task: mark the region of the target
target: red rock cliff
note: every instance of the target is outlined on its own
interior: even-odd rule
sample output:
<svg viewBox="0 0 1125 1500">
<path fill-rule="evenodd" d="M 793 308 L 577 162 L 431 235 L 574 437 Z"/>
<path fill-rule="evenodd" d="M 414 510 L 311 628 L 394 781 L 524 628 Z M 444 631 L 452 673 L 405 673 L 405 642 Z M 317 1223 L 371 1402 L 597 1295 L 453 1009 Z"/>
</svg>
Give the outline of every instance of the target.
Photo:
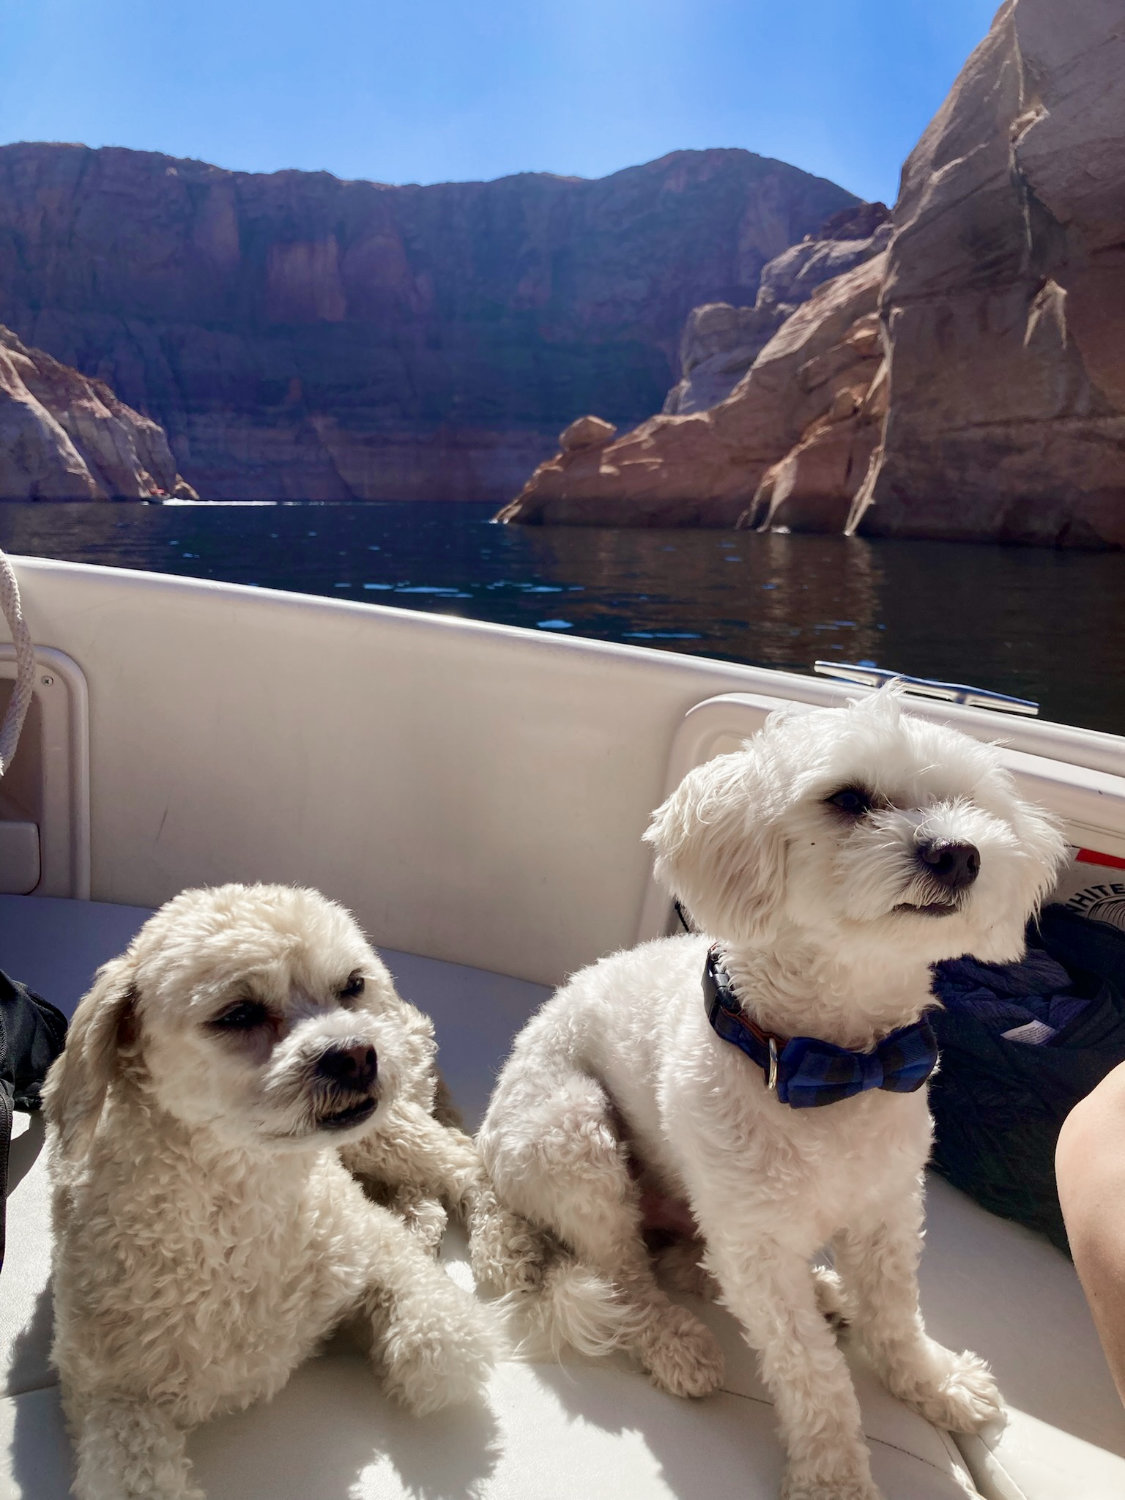
<svg viewBox="0 0 1125 1500">
<path fill-rule="evenodd" d="M 753 300 L 762 266 L 854 198 L 833 184 L 742 150 L 684 152 L 592 182 L 531 173 L 488 183 L 393 187 L 295 171 L 256 176 L 149 153 L 55 145 L 0 147 L 0 316 L 23 338 L 85 373 L 108 380 L 122 399 L 164 424 L 183 474 L 208 498 L 506 498 L 555 443 L 559 429 L 587 408 L 629 425 L 658 407 L 673 378 L 674 355 L 685 315 L 699 302 Z"/>
<path fill-rule="evenodd" d="M 842 248 L 830 242 L 788 249 L 764 272 L 756 308 L 699 309 L 687 331 L 699 354 L 659 416 L 595 448 L 563 451 L 539 468 L 502 515 L 504 519 L 626 525 L 743 524 L 804 530 L 857 530 L 873 535 L 1125 547 L 1125 0 L 1088 0 L 1076 7 L 1045 0 L 1007 0 L 906 164 L 887 249 L 821 287 L 769 336 L 778 308 L 801 296 L 801 278 L 831 267 Z"/>
<path fill-rule="evenodd" d="M 852 518 L 866 534 L 1125 546 L 1125 4 L 1120 0 L 1085 0 L 1078 6 L 1048 0 L 1007 0 L 905 166 L 880 309 L 888 350 L 885 436 Z"/>
<path fill-rule="evenodd" d="M 195 491 L 179 477 L 163 429 L 119 401 L 103 382 L 88 379 L 38 349 L 28 349 L 10 330 L 0 325 L 0 500 L 50 499 L 73 500 L 195 498 Z"/>
</svg>

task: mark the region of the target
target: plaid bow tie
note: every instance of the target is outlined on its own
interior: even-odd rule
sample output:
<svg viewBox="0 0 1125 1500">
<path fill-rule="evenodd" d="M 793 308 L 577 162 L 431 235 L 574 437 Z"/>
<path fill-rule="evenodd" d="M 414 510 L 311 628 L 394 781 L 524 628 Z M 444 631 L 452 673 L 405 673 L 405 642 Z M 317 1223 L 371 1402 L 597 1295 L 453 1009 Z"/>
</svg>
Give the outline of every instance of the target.
<svg viewBox="0 0 1125 1500">
<path fill-rule="evenodd" d="M 938 1050 L 934 1031 L 925 1019 L 889 1034 L 870 1052 L 855 1052 L 809 1037 L 791 1037 L 787 1042 L 766 1032 L 743 1015 L 717 948 L 709 949 L 703 977 L 703 990 L 708 1021 L 720 1038 L 735 1045 L 761 1067 L 779 1100 L 795 1108 L 827 1105 L 874 1088 L 910 1093 L 923 1086 L 937 1064 Z"/>
</svg>

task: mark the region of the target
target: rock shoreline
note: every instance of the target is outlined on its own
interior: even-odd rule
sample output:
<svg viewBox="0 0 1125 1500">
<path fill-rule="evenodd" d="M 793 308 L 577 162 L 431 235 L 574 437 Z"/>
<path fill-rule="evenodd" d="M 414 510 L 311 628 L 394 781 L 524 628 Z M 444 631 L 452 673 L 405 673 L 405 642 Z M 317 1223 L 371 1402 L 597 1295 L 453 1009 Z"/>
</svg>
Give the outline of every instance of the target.
<svg viewBox="0 0 1125 1500">
<path fill-rule="evenodd" d="M 500 517 L 526 523 L 731 526 L 1101 548 L 1125 547 L 1125 21 L 1124 0 L 1090 0 L 1076 12 L 1042 0 L 1006 0 L 907 163 L 890 225 L 871 221 L 867 241 L 832 280 L 812 282 L 845 258 L 833 226 L 765 266 L 755 307 L 700 307 L 688 319 L 682 349 L 682 375 L 662 413 L 592 452 L 561 453 L 540 467 Z"/>
</svg>

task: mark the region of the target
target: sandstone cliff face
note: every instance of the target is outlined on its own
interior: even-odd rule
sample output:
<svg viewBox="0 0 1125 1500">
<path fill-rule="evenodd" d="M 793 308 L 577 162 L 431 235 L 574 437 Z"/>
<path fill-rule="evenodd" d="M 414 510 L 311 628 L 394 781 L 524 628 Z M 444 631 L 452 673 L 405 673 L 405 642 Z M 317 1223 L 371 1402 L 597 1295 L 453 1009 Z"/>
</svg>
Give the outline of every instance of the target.
<svg viewBox="0 0 1125 1500">
<path fill-rule="evenodd" d="M 685 326 L 680 349 L 681 379 L 667 394 L 662 410 L 665 415 L 688 415 L 709 410 L 727 397 L 746 373 L 793 309 L 780 307 L 774 302 L 762 303 L 759 291 L 759 301 L 752 307 L 735 307 L 728 303 L 709 303 L 692 310 Z"/>
<path fill-rule="evenodd" d="M 104 383 L 85 378 L 39 350 L 26 348 L 10 330 L 0 325 L 0 500 L 101 500 L 105 499 L 196 498 L 195 493 L 179 476 L 164 433 L 159 426 L 122 403 Z"/>
<path fill-rule="evenodd" d="M 611 520 L 615 524 L 730 524 L 740 494 L 746 499 L 741 524 L 886 535 L 1125 547 L 1125 0 L 1093 0 L 1075 9 L 1044 0 L 1007 0 L 906 165 L 891 232 L 871 225 L 865 263 L 826 283 L 761 346 L 757 342 L 778 309 L 784 314 L 809 280 L 845 267 L 850 251 L 832 242 L 794 245 L 764 269 L 754 309 L 700 307 L 689 321 L 684 347 L 684 378 L 668 400 L 668 413 L 603 446 L 596 460 L 564 454 L 542 467 L 504 514 L 511 519 Z M 724 392 L 749 357 L 753 364 L 728 396 Z"/>
<path fill-rule="evenodd" d="M 883 445 L 852 519 L 866 533 L 1125 546 L 1125 7 L 1120 0 L 1088 0 L 1080 6 L 1060 6 L 1049 0 L 1007 0 L 905 167 L 880 312 L 888 335 L 888 411 Z"/>
<path fill-rule="evenodd" d="M 855 198 L 830 183 L 744 151 L 682 152 L 595 182 L 528 174 L 493 182 L 397 188 L 294 171 L 254 176 L 149 153 L 22 144 L 0 149 L 0 319 L 56 357 L 112 384 L 118 395 L 165 426 L 180 469 L 207 498 L 505 498 L 555 445 L 559 429 L 587 409 L 628 426 L 658 407 L 671 381 L 678 337 L 688 310 L 703 301 L 753 301 L 762 266 Z"/>
<path fill-rule="evenodd" d="M 708 411 L 685 415 L 659 415 L 620 437 L 606 436 L 599 446 L 567 447 L 537 470 L 518 497 L 499 513 L 499 520 L 541 524 L 730 526 L 772 509 L 772 525 L 789 524 L 779 509 L 785 496 L 810 511 L 816 502 L 809 492 L 810 461 L 799 487 L 771 472 L 797 446 L 825 426 L 855 423 L 881 357 L 874 317 L 886 258 L 883 254 L 825 285 L 783 323 L 730 396 Z M 850 501 L 866 471 L 866 457 L 849 475 L 850 490 L 835 499 L 834 529 L 842 529 Z M 771 495 L 758 495 L 759 485 L 768 475 Z"/>
<path fill-rule="evenodd" d="M 864 203 L 834 215 L 814 234 L 781 253 L 763 268 L 754 307 L 733 307 L 726 303 L 709 304 L 693 309 L 686 323 L 680 346 L 681 378 L 665 399 L 663 413 L 684 415 L 709 409 L 729 395 L 785 320 L 821 286 L 886 250 L 891 234 L 890 213 L 882 203 Z"/>
<path fill-rule="evenodd" d="M 868 202 L 842 211 L 832 216 L 817 232 L 779 255 L 764 268 L 759 288 L 758 305 L 794 307 L 806 301 L 817 287 L 880 253 L 888 247 L 892 232 L 891 213 L 882 202 Z"/>
</svg>

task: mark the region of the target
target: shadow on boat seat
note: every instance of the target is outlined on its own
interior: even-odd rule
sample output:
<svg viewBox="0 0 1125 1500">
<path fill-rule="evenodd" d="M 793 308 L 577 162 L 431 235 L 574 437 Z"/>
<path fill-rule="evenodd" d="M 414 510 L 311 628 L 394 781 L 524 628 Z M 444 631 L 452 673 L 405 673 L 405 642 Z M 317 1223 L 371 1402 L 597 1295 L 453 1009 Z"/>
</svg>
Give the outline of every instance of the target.
<svg viewBox="0 0 1125 1500">
<path fill-rule="evenodd" d="M 199 1480 L 213 1500 L 456 1500 L 469 1494 L 480 1500 L 727 1500 L 774 1500 L 782 1465 L 771 1406 L 733 1322 L 718 1307 L 697 1308 L 722 1341 L 729 1365 L 723 1390 L 701 1402 L 679 1401 L 658 1391 L 623 1359 L 543 1365 L 505 1361 L 494 1373 L 487 1407 L 471 1407 L 417 1420 L 383 1400 L 361 1355 L 343 1336 L 299 1370 L 275 1400 L 208 1424 L 193 1435 L 190 1448 Z M 994 1450 L 941 1433 L 887 1395 L 857 1355 L 852 1360 L 876 1476 L 888 1500 L 956 1500 L 977 1488 L 992 1500 L 1119 1500 L 1125 1492 L 1125 1423 L 1071 1266 L 1048 1242 L 984 1212 L 942 1181 L 930 1189 L 929 1227 L 922 1274 L 924 1304 L 932 1333 L 949 1344 L 974 1346 L 993 1362 L 1014 1417 Z M 50 1364 L 49 1219 L 41 1121 L 20 1116 L 13 1145 L 16 1185 L 9 1204 L 8 1253 L 0 1285 L 0 1496 L 5 1500 L 65 1500 L 72 1462 Z M 548 992 L 543 986 L 454 964 L 381 949 L 404 995 L 434 1015 L 443 1070 L 470 1126 L 476 1124 L 512 1035 Z M 48 898 L 0 897 L 0 951 L 5 966 L 70 1014 L 100 963 L 120 952 L 148 913 L 143 909 Z M 470 1283 L 463 1243 L 451 1233 L 444 1253 L 451 1276 Z"/>
</svg>

